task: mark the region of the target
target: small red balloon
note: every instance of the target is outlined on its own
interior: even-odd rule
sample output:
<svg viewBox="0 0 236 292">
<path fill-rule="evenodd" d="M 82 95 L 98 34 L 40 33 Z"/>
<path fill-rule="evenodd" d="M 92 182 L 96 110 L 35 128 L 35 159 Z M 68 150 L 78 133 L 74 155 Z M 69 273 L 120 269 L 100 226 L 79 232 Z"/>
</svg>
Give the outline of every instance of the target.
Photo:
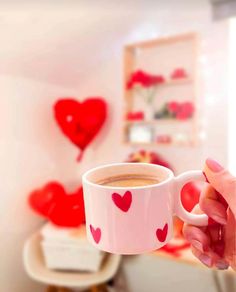
<svg viewBox="0 0 236 292">
<path fill-rule="evenodd" d="M 53 223 L 58 226 L 65 227 L 78 227 L 80 224 L 85 223 L 85 215 L 83 195 L 83 190 L 81 186 L 73 193 L 67 193 L 62 185 L 58 182 L 50 182 L 40 189 L 31 192 L 28 199 L 30 207 L 37 213 L 43 217 L 46 218 Z"/>
<path fill-rule="evenodd" d="M 84 208 L 83 193 L 82 188 L 79 188 L 75 193 L 69 194 L 64 193 L 64 196 L 59 198 L 57 202 L 50 211 L 48 217 L 51 222 L 58 226 L 65 227 L 75 227 L 79 226 L 83 223 L 85 223 L 85 213 Z"/>
<path fill-rule="evenodd" d="M 59 183 L 55 181 L 46 184 L 46 185 L 39 189 L 32 191 L 29 196 L 28 199 L 29 204 L 32 209 L 37 213 L 42 216 L 46 217 L 48 216 L 51 209 L 54 205 L 58 199 L 64 195 L 64 190 L 63 186 Z"/>
</svg>

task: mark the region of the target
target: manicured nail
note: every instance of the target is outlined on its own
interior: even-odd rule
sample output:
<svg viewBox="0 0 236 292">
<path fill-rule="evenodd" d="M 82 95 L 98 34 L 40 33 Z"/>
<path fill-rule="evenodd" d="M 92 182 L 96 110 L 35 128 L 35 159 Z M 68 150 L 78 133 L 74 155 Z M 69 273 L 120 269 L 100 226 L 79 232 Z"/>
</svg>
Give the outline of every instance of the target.
<svg viewBox="0 0 236 292">
<path fill-rule="evenodd" d="M 226 218 L 223 217 L 217 214 L 211 214 L 211 218 L 215 221 L 223 225 L 226 225 L 227 221 Z"/>
<path fill-rule="evenodd" d="M 207 255 L 206 254 L 202 254 L 199 258 L 202 263 L 208 267 L 212 267 L 212 259 Z"/>
<path fill-rule="evenodd" d="M 228 269 L 229 265 L 225 260 L 221 259 L 216 262 L 216 266 L 218 269 L 223 270 Z"/>
<path fill-rule="evenodd" d="M 210 158 L 209 157 L 206 161 L 206 163 L 209 169 L 214 172 L 219 172 L 223 170 L 223 167 L 216 161 Z"/>
<path fill-rule="evenodd" d="M 193 240 L 190 240 L 191 245 L 202 252 L 204 252 L 205 251 L 201 242 L 197 241 L 199 240 L 191 239 Z"/>
</svg>

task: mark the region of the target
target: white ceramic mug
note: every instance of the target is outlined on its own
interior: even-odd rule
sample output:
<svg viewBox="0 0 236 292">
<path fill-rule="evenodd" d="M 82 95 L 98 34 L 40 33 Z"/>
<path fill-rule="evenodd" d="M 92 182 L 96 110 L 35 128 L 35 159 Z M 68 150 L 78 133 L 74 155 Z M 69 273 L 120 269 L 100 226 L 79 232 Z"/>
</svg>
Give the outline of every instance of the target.
<svg viewBox="0 0 236 292">
<path fill-rule="evenodd" d="M 86 218 L 86 228 L 89 241 L 100 249 L 108 252 L 120 254 L 138 254 L 155 250 L 165 245 L 173 237 L 173 216 L 176 215 L 185 222 L 198 226 L 204 226 L 208 224 L 208 218 L 206 214 L 197 215 L 187 212 L 182 205 L 180 196 L 182 187 L 187 183 L 191 181 L 206 181 L 202 171 L 189 171 L 175 177 L 172 171 L 167 168 L 158 165 L 143 163 L 122 163 L 106 165 L 92 169 L 85 173 L 82 178 L 84 195 Z M 151 185 L 132 187 L 117 187 L 101 185 L 96 183 L 109 177 L 125 175 L 140 175 L 156 177 L 159 183 Z"/>
</svg>

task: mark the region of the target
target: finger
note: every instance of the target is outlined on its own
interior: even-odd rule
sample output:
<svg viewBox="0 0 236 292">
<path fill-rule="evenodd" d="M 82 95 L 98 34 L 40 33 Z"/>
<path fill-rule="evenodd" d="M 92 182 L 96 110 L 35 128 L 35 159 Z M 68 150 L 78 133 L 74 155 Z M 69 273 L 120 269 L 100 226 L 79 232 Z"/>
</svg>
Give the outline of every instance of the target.
<svg viewBox="0 0 236 292">
<path fill-rule="evenodd" d="M 204 253 L 198 249 L 192 246 L 191 245 L 191 250 L 194 256 L 199 259 L 202 263 L 208 267 L 212 267 L 213 265 L 213 259 L 208 255 Z"/>
<path fill-rule="evenodd" d="M 187 240 L 195 247 L 203 252 L 203 251 L 207 251 L 211 249 L 220 256 L 222 257 L 224 254 L 225 249 L 224 234 L 224 230 L 221 224 L 217 223 L 214 220 L 214 223 L 207 227 L 196 227 L 185 224 L 183 229 L 183 233 Z M 202 211 L 199 206 L 200 205 L 196 205 L 193 210 L 192 212 L 196 214 L 198 214 L 202 213 Z"/>
<path fill-rule="evenodd" d="M 209 227 L 207 231 L 210 238 L 211 242 L 210 246 L 212 250 L 213 251 L 221 257 L 223 257 L 225 252 L 225 236 L 224 227 L 221 225 L 219 223 L 217 227 L 217 225 Z"/>
<path fill-rule="evenodd" d="M 207 230 L 209 237 L 210 237 L 211 245 L 213 245 L 220 240 L 221 240 L 222 236 L 221 238 L 221 228 L 220 230 L 221 225 L 218 224 L 214 226 L 210 226 Z"/>
<path fill-rule="evenodd" d="M 218 197 L 217 193 L 211 185 L 207 185 L 203 190 L 201 193 L 199 202 L 201 210 L 204 212 L 211 218 L 215 220 L 217 222 L 223 225 L 227 224 L 227 215 L 226 208 L 223 204 L 218 201 Z"/>
<path fill-rule="evenodd" d="M 190 225 L 184 225 L 183 230 L 183 234 L 187 241 L 189 241 L 191 245 L 202 252 L 209 250 L 210 246 L 210 239 L 200 228 Z"/>
<path fill-rule="evenodd" d="M 208 267 L 215 267 L 222 270 L 227 269 L 229 266 L 228 262 L 212 251 L 211 250 L 207 252 L 203 253 L 199 250 L 196 248 L 192 246 L 192 252 L 202 263 Z"/>
<path fill-rule="evenodd" d="M 229 209 L 228 216 L 228 223 L 226 227 L 225 234 L 225 255 L 226 259 L 230 262 L 230 266 L 235 270 L 236 270 L 236 219 L 232 212 Z"/>
<path fill-rule="evenodd" d="M 233 176 L 226 170 L 217 162 L 211 159 L 207 159 L 205 164 L 204 171 L 210 184 L 214 187 L 214 189 L 220 193 L 224 198 L 228 204 L 230 208 L 236 217 L 236 178 Z"/>
</svg>

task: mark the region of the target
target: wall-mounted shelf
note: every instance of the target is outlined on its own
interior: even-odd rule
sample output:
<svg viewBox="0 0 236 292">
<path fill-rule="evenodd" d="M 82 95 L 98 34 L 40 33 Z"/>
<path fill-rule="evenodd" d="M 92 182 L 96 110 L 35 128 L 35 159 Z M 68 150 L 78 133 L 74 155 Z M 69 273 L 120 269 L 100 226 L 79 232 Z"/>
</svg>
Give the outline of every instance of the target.
<svg viewBox="0 0 236 292">
<path fill-rule="evenodd" d="M 184 142 L 180 143 L 176 142 L 166 143 L 153 142 L 149 143 L 133 142 L 125 142 L 126 145 L 133 146 L 138 146 L 143 147 L 150 146 L 167 147 L 173 147 L 171 146 L 178 147 L 187 147 L 195 145 L 193 141 L 190 141 L 183 143 Z"/>
<path fill-rule="evenodd" d="M 152 146 L 193 146 L 198 144 L 198 126 L 197 99 L 196 86 L 198 46 L 198 36 L 194 33 L 188 33 L 186 34 L 178 35 L 139 42 L 125 46 L 124 49 L 124 86 L 125 108 L 123 126 L 124 143 L 127 145 Z M 137 89 L 133 90 L 127 89 L 128 81 L 132 80 L 133 73 L 139 70 L 141 70 L 155 76 L 162 76 L 164 81 L 155 86 L 154 96 L 152 105 L 142 100 L 142 95 L 145 99 L 145 95 L 139 94 L 138 89 L 145 89 L 145 86 L 138 85 Z M 195 109 L 194 114 L 184 120 L 177 118 L 162 118 L 154 119 L 154 116 L 159 116 L 159 111 L 172 101 L 176 101 L 182 105 L 186 102 L 191 103 Z M 126 120 L 127 116 L 137 112 L 141 112 L 145 115 L 143 120 Z M 176 68 L 182 68 L 186 74 L 177 77 L 173 77 Z M 160 137 L 164 137 L 169 135 L 171 143 L 157 143 Z M 139 141 L 141 140 L 137 130 L 138 126 L 142 127 L 141 131 L 144 137 L 144 143 Z M 152 117 L 147 117 L 148 107 L 153 109 Z M 145 135 L 145 127 L 150 129 L 154 134 Z M 181 137 L 180 142 L 176 142 L 176 136 Z M 135 127 L 135 134 L 130 134 Z M 137 141 L 133 140 L 136 134 Z M 151 141 L 147 139 L 152 136 Z M 185 134 L 185 144 L 183 138 Z"/>
<path fill-rule="evenodd" d="M 189 78 L 181 78 L 177 79 L 174 80 L 170 79 L 167 80 L 163 83 L 158 86 L 162 87 L 165 86 L 180 85 L 184 85 L 188 84 L 191 85 L 194 81 L 193 79 Z"/>
<path fill-rule="evenodd" d="M 134 121 L 130 121 L 128 120 L 124 121 L 125 124 L 129 126 L 130 125 L 150 125 L 167 124 L 181 124 L 192 123 L 192 119 L 181 120 L 171 119 L 154 119 L 156 120 L 145 121 L 147 120 Z"/>
</svg>

